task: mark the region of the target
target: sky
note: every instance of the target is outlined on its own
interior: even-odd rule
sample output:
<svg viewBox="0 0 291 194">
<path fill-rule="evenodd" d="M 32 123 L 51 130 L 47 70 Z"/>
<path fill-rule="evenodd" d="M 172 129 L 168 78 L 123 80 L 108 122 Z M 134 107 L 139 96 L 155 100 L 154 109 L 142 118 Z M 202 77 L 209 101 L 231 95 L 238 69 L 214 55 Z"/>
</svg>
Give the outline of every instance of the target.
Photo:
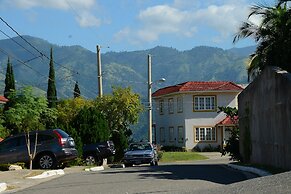
<svg viewBox="0 0 291 194">
<path fill-rule="evenodd" d="M 270 5 L 274 4 L 275 0 L 0 0 L 0 16 L 21 35 L 28 35 L 44 39 L 54 44 L 61 46 L 79 45 L 96 53 L 96 45 L 100 45 L 102 52 L 114 51 L 118 52 L 123 51 L 145 50 L 158 46 L 172 47 L 181 51 L 185 50 L 189 50 L 197 46 L 211 46 L 226 49 L 255 45 L 255 42 L 251 39 L 240 40 L 236 45 L 232 43 L 234 35 L 241 23 L 246 20 L 248 15 L 250 6 L 259 3 Z M 11 37 L 17 36 L 4 22 L 0 21 L 0 39 L 8 39 L 7 35 Z M 259 22 L 261 18 L 251 18 L 254 23 Z"/>
</svg>

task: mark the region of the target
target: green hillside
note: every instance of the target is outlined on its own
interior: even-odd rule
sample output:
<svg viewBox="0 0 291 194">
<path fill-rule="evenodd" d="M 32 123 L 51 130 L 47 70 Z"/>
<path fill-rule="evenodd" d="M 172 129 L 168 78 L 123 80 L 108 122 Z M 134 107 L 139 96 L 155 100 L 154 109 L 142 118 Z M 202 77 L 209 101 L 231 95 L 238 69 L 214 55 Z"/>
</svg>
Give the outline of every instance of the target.
<svg viewBox="0 0 291 194">
<path fill-rule="evenodd" d="M 163 47 L 159 46 L 152 49 L 139 51 L 127 52 L 108 52 L 102 55 L 102 68 L 104 83 L 104 93 L 110 92 L 112 85 L 131 86 L 137 93 L 146 94 L 147 70 L 147 55 L 152 54 L 152 68 L 153 80 L 157 80 L 163 76 L 167 81 L 162 86 L 174 84 L 186 81 L 203 80 L 228 80 L 240 83 L 246 83 L 247 79 L 244 62 L 246 58 L 254 49 L 254 47 L 250 47 L 238 49 L 222 50 L 224 49 L 202 46 L 185 51 L 179 51 L 173 48 Z M 0 81 L 2 86 L 3 83 L 7 60 L 7 53 L 9 53 L 12 62 L 14 66 L 15 78 L 19 86 L 24 85 L 32 85 L 45 91 L 47 86 L 47 80 L 49 64 L 49 60 L 44 56 L 49 56 L 49 48 L 53 46 L 57 82 L 58 96 L 62 98 L 73 97 L 72 93 L 75 81 L 78 81 L 82 95 L 88 98 L 94 98 L 97 94 L 97 75 L 96 54 L 79 46 L 60 46 L 51 44 L 44 40 L 28 36 L 24 36 L 29 42 L 45 55 L 42 56 L 19 37 L 14 38 L 14 41 L 8 39 L 0 40 L 0 46 L 6 53 L 0 52 Z M 25 64 L 16 61 L 29 61 Z M 23 48 L 14 42 L 19 43 Z"/>
<path fill-rule="evenodd" d="M 102 64 L 103 86 L 105 95 L 111 91 L 112 86 L 131 86 L 135 92 L 139 93 L 146 99 L 147 91 L 147 55 L 152 54 L 152 77 L 153 81 L 165 78 L 166 82 L 162 84 L 154 84 L 153 91 L 161 87 L 188 81 L 228 80 L 238 83 L 247 83 L 247 75 L 244 62 L 248 55 L 254 51 L 255 47 L 237 48 L 226 50 L 219 48 L 201 46 L 185 51 L 179 51 L 173 48 L 158 46 L 152 49 L 129 52 L 109 52 L 102 54 Z M 96 98 L 98 91 L 97 74 L 96 53 L 90 51 L 79 46 L 63 46 L 55 45 L 41 39 L 29 36 L 23 37 L 43 54 L 39 53 L 19 37 L 16 37 L 12 40 L 8 39 L 0 40 L 0 85 L 3 94 L 7 59 L 8 54 L 13 65 L 16 83 L 17 88 L 26 85 L 30 85 L 46 92 L 49 67 L 49 60 L 45 57 L 49 55 L 50 46 L 52 47 L 54 56 L 56 76 L 57 92 L 58 98 L 69 98 L 73 97 L 73 90 L 75 82 L 78 81 L 82 96 L 89 98 Z"/>
</svg>

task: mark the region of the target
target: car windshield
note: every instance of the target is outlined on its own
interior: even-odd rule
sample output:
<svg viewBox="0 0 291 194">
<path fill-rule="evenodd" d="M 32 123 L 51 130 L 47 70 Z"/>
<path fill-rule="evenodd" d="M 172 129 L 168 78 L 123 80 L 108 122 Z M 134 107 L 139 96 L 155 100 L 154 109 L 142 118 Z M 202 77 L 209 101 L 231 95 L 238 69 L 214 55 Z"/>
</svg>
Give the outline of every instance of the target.
<svg viewBox="0 0 291 194">
<path fill-rule="evenodd" d="M 151 150 L 152 148 L 150 144 L 131 144 L 129 148 L 130 151 L 141 150 Z"/>
</svg>

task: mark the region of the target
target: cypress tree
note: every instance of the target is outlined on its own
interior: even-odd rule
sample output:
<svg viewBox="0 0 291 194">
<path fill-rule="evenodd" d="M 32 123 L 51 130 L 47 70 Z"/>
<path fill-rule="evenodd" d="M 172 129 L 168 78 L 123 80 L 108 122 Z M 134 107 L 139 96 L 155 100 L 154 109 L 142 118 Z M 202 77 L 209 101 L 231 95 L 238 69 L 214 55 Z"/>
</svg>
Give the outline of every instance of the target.
<svg viewBox="0 0 291 194">
<path fill-rule="evenodd" d="M 13 69 L 12 65 L 10 61 L 10 59 L 8 56 L 7 69 L 6 69 L 5 86 L 4 95 L 7 99 L 9 95 L 11 91 L 11 90 L 15 90 L 15 83 Z"/>
<path fill-rule="evenodd" d="M 48 87 L 47 91 L 48 107 L 51 108 L 56 108 L 57 100 L 57 94 L 55 80 L 55 75 L 53 59 L 52 49 L 51 47 L 50 54 L 50 61 L 49 65 L 50 69 L 49 70 Z"/>
<path fill-rule="evenodd" d="M 78 82 L 75 83 L 74 92 L 74 98 L 80 97 L 81 94 L 80 91 L 78 84 Z"/>
</svg>

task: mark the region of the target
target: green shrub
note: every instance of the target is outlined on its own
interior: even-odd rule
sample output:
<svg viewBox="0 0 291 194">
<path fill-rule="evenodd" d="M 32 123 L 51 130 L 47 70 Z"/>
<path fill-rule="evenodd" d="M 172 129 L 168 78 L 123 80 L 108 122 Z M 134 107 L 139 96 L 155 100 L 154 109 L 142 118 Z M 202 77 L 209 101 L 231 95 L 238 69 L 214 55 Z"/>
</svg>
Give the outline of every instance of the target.
<svg viewBox="0 0 291 194">
<path fill-rule="evenodd" d="M 0 164 L 0 171 L 8 171 L 9 169 L 9 167 L 13 164 Z M 26 169 L 26 164 L 22 162 L 16 162 L 18 163 L 14 163 L 13 165 L 17 165 L 22 167 L 22 169 Z"/>
<path fill-rule="evenodd" d="M 170 146 L 162 146 L 160 150 L 162 151 L 169 152 L 186 152 L 187 151 L 185 147 Z"/>
<path fill-rule="evenodd" d="M 165 152 L 161 151 L 156 152 L 158 153 L 158 159 L 161 160 L 163 156 L 163 153 Z"/>
</svg>

